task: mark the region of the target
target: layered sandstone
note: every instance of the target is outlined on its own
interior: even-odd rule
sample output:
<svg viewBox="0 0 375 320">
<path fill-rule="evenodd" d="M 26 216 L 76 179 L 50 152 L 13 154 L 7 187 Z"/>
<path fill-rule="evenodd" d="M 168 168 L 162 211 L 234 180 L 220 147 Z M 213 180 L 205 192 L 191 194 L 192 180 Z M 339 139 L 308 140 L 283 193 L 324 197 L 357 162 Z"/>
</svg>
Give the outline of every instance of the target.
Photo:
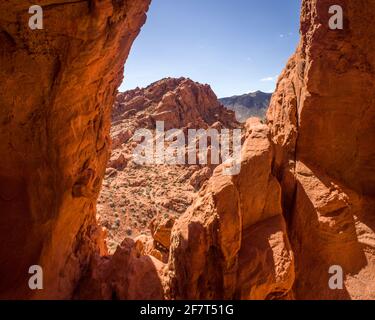
<svg viewBox="0 0 375 320">
<path fill-rule="evenodd" d="M 100 237 L 95 218 L 96 201 L 104 174 L 109 153 L 110 110 L 114 102 L 116 91 L 122 80 L 124 63 L 134 39 L 145 21 L 149 0 L 93 1 L 46 0 L 38 1 L 44 10 L 44 30 L 31 30 L 28 25 L 30 1 L 11 0 L 0 2 L 0 63 L 1 67 L 0 118 L 0 257 L 0 298 L 69 298 L 93 252 L 104 251 L 103 245 L 97 242 Z M 44 290 L 32 291 L 28 288 L 29 269 L 30 265 L 41 265 L 44 272 Z"/>
</svg>

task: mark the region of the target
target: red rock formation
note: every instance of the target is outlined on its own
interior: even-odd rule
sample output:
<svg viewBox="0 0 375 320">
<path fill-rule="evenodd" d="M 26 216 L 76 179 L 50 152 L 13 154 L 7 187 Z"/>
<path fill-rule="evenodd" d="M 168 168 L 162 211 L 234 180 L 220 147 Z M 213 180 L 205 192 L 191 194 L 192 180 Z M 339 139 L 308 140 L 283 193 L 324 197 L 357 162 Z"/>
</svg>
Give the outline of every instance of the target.
<svg viewBox="0 0 375 320">
<path fill-rule="evenodd" d="M 284 205 L 290 231 L 289 235 L 296 258 L 296 279 L 295 288 L 296 298 L 333 299 L 374 299 L 375 277 L 375 191 L 375 107 L 374 103 L 375 59 L 375 33 L 372 23 L 374 16 L 375 3 L 371 1 L 356 2 L 347 0 L 335 1 L 344 8 L 345 23 L 343 30 L 330 30 L 328 25 L 330 1 L 313 0 L 303 2 L 301 24 L 302 38 L 296 53 L 291 59 L 281 76 L 268 113 L 268 120 L 277 152 L 275 166 L 283 191 Z M 328 270 L 331 265 L 341 265 L 345 274 L 345 290 L 330 290 L 327 285 L 329 276 Z"/>
<path fill-rule="evenodd" d="M 0 158 L 0 257 L 0 298 L 69 298 L 82 271 L 89 261 L 91 254 L 101 248 L 96 242 L 99 234 L 95 219 L 95 205 L 108 158 L 110 118 L 110 110 L 114 100 L 116 91 L 123 78 L 123 66 L 131 45 L 144 22 L 149 0 L 93 1 L 37 1 L 44 9 L 44 30 L 31 30 L 28 26 L 30 1 L 11 0 L 0 3 L 0 84 Z M 44 290 L 32 291 L 28 288 L 29 267 L 36 264 L 42 265 L 44 273 Z"/>
<path fill-rule="evenodd" d="M 234 113 L 224 108 L 212 90 L 209 85 L 203 85 L 186 78 L 166 78 L 152 84 L 145 88 L 139 90 L 139 88 L 118 94 L 113 111 L 113 121 L 115 126 L 118 121 L 127 119 L 132 120 L 132 116 L 136 115 L 138 122 L 132 124 L 138 127 L 145 127 L 141 124 L 147 124 L 149 129 L 157 121 L 165 121 L 166 125 L 165 129 L 191 127 L 204 129 L 214 124 L 215 122 L 220 121 L 224 127 L 231 128 L 235 122 Z"/>
<path fill-rule="evenodd" d="M 117 298 L 158 299 L 166 296 L 169 290 L 166 270 L 171 239 L 171 231 L 176 218 L 183 214 L 196 196 L 197 191 L 211 176 L 216 165 L 180 165 L 176 166 L 166 165 L 138 165 L 134 163 L 132 154 L 135 146 L 132 138 L 136 129 L 146 129 L 155 130 L 155 121 L 164 121 L 166 130 L 172 128 L 181 129 L 185 133 L 190 128 L 202 129 L 215 128 L 219 130 L 223 128 L 233 129 L 240 126 L 235 120 L 234 113 L 226 110 L 218 101 L 216 96 L 208 85 L 203 85 L 184 78 L 175 79 L 167 78 L 154 83 L 143 89 L 137 89 L 118 94 L 114 107 L 112 132 L 113 144 L 112 156 L 97 207 L 101 223 L 108 231 L 107 242 L 114 258 L 98 258 L 94 260 L 84 281 L 80 283 L 76 298 L 111 298 L 111 291 Z M 159 287 L 163 288 L 161 295 L 148 295 L 148 291 L 143 293 L 139 291 L 133 295 L 122 293 L 129 285 L 137 286 L 143 272 L 159 276 Z M 127 273 L 127 263 L 137 266 L 125 279 L 123 275 Z M 117 263 L 117 256 L 121 256 L 124 267 L 120 269 L 120 263 L 113 269 L 112 265 Z M 124 240 L 125 235 L 134 239 Z"/>
<path fill-rule="evenodd" d="M 265 129 L 255 123 L 248 123 L 249 134 L 243 150 L 243 168 L 240 174 L 232 179 L 223 177 L 216 173 L 186 214 L 177 221 L 173 230 L 169 265 L 171 298 L 242 298 L 246 299 L 283 298 L 312 299 L 374 299 L 375 273 L 375 200 L 374 195 L 375 161 L 375 121 L 374 90 L 374 32 L 370 25 L 375 7 L 373 2 L 338 1 L 345 11 L 345 30 L 330 30 L 328 26 L 330 1 L 320 0 L 306 1 L 302 5 L 301 42 L 295 55 L 291 58 L 281 76 L 268 113 L 269 140 Z M 329 289 L 329 268 L 334 265 L 340 265 L 344 272 L 345 287 L 342 291 Z"/>
<path fill-rule="evenodd" d="M 135 164 L 133 153 L 135 147 L 139 144 L 134 141 L 135 130 L 148 129 L 154 134 L 156 127 L 156 121 L 164 121 L 165 131 L 172 129 L 180 129 L 185 134 L 186 142 L 188 129 L 203 129 L 216 128 L 220 134 L 221 128 L 232 129 L 240 126 L 235 120 L 234 113 L 225 109 L 219 102 L 210 86 L 201 84 L 185 78 L 167 78 L 156 82 L 143 89 L 137 89 L 118 94 L 113 110 L 111 136 L 113 140 L 112 154 L 97 208 L 101 225 L 108 230 L 107 244 L 111 253 L 123 242 L 125 236 L 136 238 L 141 234 L 150 236 L 149 224 L 156 216 L 160 217 L 169 216 L 179 217 L 191 204 L 201 186 L 211 177 L 213 170 L 217 164 L 211 164 L 209 160 L 207 165 L 189 165 L 187 156 L 185 163 L 181 165 L 156 164 L 144 165 Z M 169 240 L 165 239 L 160 242 L 166 252 L 169 247 Z M 187 155 L 187 151 L 184 145 L 183 153 Z"/>
<path fill-rule="evenodd" d="M 163 286 L 161 280 L 163 277 L 163 268 L 164 264 L 159 260 L 150 255 L 146 255 L 144 249 L 144 243 L 140 240 L 135 242 L 127 237 L 116 251 L 114 255 L 109 257 L 96 257 L 92 259 L 89 271 L 81 281 L 75 293 L 75 298 L 82 299 L 97 299 L 111 300 L 109 299 L 132 300 L 142 299 L 149 300 L 162 300 L 164 296 Z"/>
<path fill-rule="evenodd" d="M 152 220 L 151 225 L 150 227 L 152 236 L 154 240 L 165 248 L 169 250 L 170 246 L 171 231 L 175 222 L 175 217 L 167 215 L 165 216 L 158 216 Z"/>
<path fill-rule="evenodd" d="M 286 227 L 281 208 L 281 188 L 272 173 L 273 148 L 269 138 L 268 127 L 260 123 L 259 119 L 249 119 L 248 124 L 248 135 L 242 151 L 241 174 L 237 176 L 223 176 L 220 165 L 215 171 L 208 184 L 200 191 L 199 196 L 185 214 L 177 221 L 173 229 L 169 264 L 170 290 L 170 298 L 187 299 L 260 299 L 288 296 L 294 281 L 294 261 L 286 231 Z"/>
</svg>

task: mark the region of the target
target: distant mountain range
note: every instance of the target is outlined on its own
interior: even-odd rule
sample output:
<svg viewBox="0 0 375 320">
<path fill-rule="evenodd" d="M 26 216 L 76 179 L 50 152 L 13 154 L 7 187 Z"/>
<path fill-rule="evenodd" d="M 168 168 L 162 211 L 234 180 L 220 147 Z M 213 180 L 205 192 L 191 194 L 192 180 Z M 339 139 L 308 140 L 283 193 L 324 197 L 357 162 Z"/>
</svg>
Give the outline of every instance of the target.
<svg viewBox="0 0 375 320">
<path fill-rule="evenodd" d="M 245 122 L 249 117 L 255 117 L 264 118 L 272 95 L 272 93 L 265 93 L 261 91 L 257 91 L 252 93 L 224 98 L 218 99 L 226 108 L 235 112 L 237 121 L 241 122 Z"/>
</svg>

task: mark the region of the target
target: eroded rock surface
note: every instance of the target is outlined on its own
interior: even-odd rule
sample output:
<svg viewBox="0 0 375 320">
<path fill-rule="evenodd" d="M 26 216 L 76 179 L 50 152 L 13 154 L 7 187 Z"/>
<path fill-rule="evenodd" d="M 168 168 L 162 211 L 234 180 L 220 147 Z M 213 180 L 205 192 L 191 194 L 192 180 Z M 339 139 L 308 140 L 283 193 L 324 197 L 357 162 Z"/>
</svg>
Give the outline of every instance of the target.
<svg viewBox="0 0 375 320">
<path fill-rule="evenodd" d="M 343 30 L 330 30 L 328 26 L 330 1 L 314 0 L 303 2 L 301 21 L 301 41 L 296 53 L 291 59 L 279 79 L 276 92 L 273 96 L 267 117 L 276 152 L 274 169 L 282 186 L 284 207 L 288 224 L 289 234 L 296 260 L 296 279 L 294 291 L 297 299 L 374 299 L 375 277 L 374 261 L 375 255 L 374 226 L 375 209 L 374 205 L 375 153 L 375 122 L 374 85 L 375 77 L 374 30 L 370 21 L 374 18 L 375 3 L 371 1 L 356 2 L 343 0 L 336 3 L 342 6 L 345 18 Z M 333 265 L 342 266 L 345 277 L 345 290 L 332 290 L 328 287 L 329 269 Z"/>
<path fill-rule="evenodd" d="M 148 0 L 94 1 L 43 0 L 38 2 L 44 9 L 44 30 L 31 30 L 28 25 L 30 1 L 11 0 L 0 2 L 0 81 L 1 85 L 0 100 L 0 257 L 0 298 L 69 298 L 93 252 L 105 251 L 95 219 L 95 207 L 109 153 L 110 139 L 110 112 L 118 87 L 122 81 L 124 63 L 133 42 L 146 18 L 145 14 L 149 4 Z M 44 272 L 44 290 L 31 291 L 28 286 L 30 265 L 41 265 Z"/>
<path fill-rule="evenodd" d="M 145 250 L 143 241 L 139 240 L 135 241 L 127 237 L 112 256 L 106 257 L 101 257 L 97 256 L 91 260 L 91 266 L 86 274 L 81 280 L 74 297 L 78 299 L 94 300 L 112 300 L 110 299 L 131 300 L 143 299 L 150 300 L 161 300 L 165 297 L 162 282 L 164 264 Z"/>
<path fill-rule="evenodd" d="M 115 251 L 117 246 L 121 244 L 125 236 L 135 238 L 141 235 L 155 235 L 155 230 L 149 230 L 150 223 L 156 217 L 169 220 L 170 216 L 176 218 L 182 215 L 191 204 L 202 185 L 211 177 L 213 170 L 217 165 L 211 161 L 211 152 L 207 156 L 207 164 L 200 165 L 198 159 L 194 164 L 190 164 L 187 158 L 189 129 L 203 130 L 216 129 L 220 139 L 221 129 L 232 129 L 239 128 L 240 124 L 236 122 L 234 113 L 225 109 L 218 100 L 210 86 L 198 83 L 186 78 L 167 78 L 156 82 L 145 88 L 139 88 L 118 94 L 113 108 L 111 136 L 113 140 L 111 156 L 97 207 L 100 223 L 107 231 L 108 246 L 111 253 Z M 182 164 L 168 164 L 163 155 L 156 157 L 156 121 L 163 123 L 165 134 L 163 141 L 168 139 L 167 133 L 168 129 L 176 129 L 183 133 L 185 141 L 181 147 L 184 157 Z M 146 130 L 153 134 L 152 141 L 154 147 L 155 157 L 151 163 L 140 164 L 135 161 L 134 152 L 141 142 L 135 139 L 137 130 Z M 163 236 L 164 240 L 159 239 L 159 243 L 167 252 L 169 239 Z M 209 150 L 211 143 L 209 136 L 206 140 Z M 169 142 L 164 141 L 165 149 L 169 146 Z"/>
<path fill-rule="evenodd" d="M 288 296 L 294 281 L 294 260 L 286 231 L 286 225 L 282 214 L 280 185 L 272 173 L 273 147 L 269 138 L 269 128 L 257 119 L 252 118 L 247 122 L 248 134 L 242 150 L 241 173 L 237 176 L 224 176 L 220 166 L 216 169 L 208 184 L 200 191 L 199 196 L 185 214 L 176 222 L 172 232 L 172 240 L 169 263 L 171 298 L 188 299 L 264 299 L 276 296 L 281 298 Z"/>
<path fill-rule="evenodd" d="M 265 128 L 251 121 L 247 123 L 248 136 L 243 149 L 243 168 L 238 176 L 231 179 L 215 174 L 186 214 L 177 221 L 173 230 L 169 265 L 170 293 L 172 298 L 227 298 L 262 299 L 374 299 L 375 272 L 374 265 L 374 169 L 375 117 L 374 92 L 374 37 L 371 24 L 375 4 L 368 0 L 360 4 L 349 1 L 338 1 L 345 11 L 345 30 L 331 30 L 328 26 L 330 1 L 321 0 L 303 1 L 301 21 L 301 41 L 296 53 L 289 61 L 280 78 L 267 115 L 269 134 L 265 134 Z M 328 286 L 330 266 L 340 266 L 344 274 L 344 290 L 333 290 Z"/>
</svg>

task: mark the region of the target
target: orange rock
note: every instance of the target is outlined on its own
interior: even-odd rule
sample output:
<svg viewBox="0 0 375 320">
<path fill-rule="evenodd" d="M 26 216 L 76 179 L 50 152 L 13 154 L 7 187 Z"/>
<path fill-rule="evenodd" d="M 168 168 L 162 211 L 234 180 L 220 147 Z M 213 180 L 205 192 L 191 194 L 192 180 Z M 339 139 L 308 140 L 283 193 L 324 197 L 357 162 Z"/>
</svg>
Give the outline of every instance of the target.
<svg viewBox="0 0 375 320">
<path fill-rule="evenodd" d="M 202 169 L 198 171 L 197 171 L 192 175 L 190 179 L 190 184 L 195 188 L 193 189 L 199 190 L 202 186 L 204 182 L 208 180 L 211 176 L 212 174 L 212 170 L 208 167 L 206 167 Z"/>
<path fill-rule="evenodd" d="M 203 185 L 193 203 L 174 224 L 169 244 L 169 224 L 162 222 L 153 226 L 155 238 L 171 250 L 167 264 L 150 237 L 126 238 L 111 257 L 107 255 L 102 229 L 96 224 L 95 205 L 109 155 L 110 110 L 123 75 L 123 66 L 131 45 L 145 19 L 149 1 L 110 1 L 72 2 L 60 0 L 57 11 L 52 6 L 44 18 L 44 30 L 33 32 L 26 25 L 29 2 L 12 0 L 0 3 L 0 63 L 2 67 L 0 101 L 0 209 L 0 257 L 0 298 L 35 298 L 64 299 L 73 297 L 82 299 L 375 299 L 375 126 L 374 84 L 375 56 L 374 1 L 337 0 L 345 11 L 345 30 L 329 30 L 328 25 L 330 2 L 323 0 L 304 0 L 302 5 L 300 45 L 280 77 L 267 114 L 267 126 L 255 119 L 248 119 L 239 175 L 231 177 L 222 175 L 222 166 L 216 168 L 210 180 Z M 167 119 L 169 124 L 180 128 L 234 126 L 231 113 L 222 108 L 209 86 L 201 86 L 187 78 L 162 80 L 144 89 L 137 89 L 118 95 L 112 118 L 115 127 L 132 118 L 129 127 L 113 131 L 114 146 L 129 152 L 133 143 L 128 135 L 141 126 L 151 127 L 156 119 Z M 140 187 L 141 180 L 135 173 L 136 165 L 129 163 L 127 180 L 118 180 L 110 169 L 104 185 L 108 190 L 119 188 L 118 182 Z M 40 264 L 44 272 L 44 290 L 31 292 L 27 287 L 28 266 Z M 342 266 L 344 273 L 344 290 L 331 290 L 328 285 L 329 269 L 333 265 Z M 160 185 L 157 196 L 165 206 L 188 208 L 188 202 L 181 204 L 181 194 L 176 192 L 167 203 L 165 186 Z M 192 173 L 201 169 L 195 166 L 194 170 L 179 170 L 175 178 L 187 184 Z M 122 199 L 121 212 L 125 215 L 135 205 Z"/>
<path fill-rule="evenodd" d="M 0 62 L 1 68 L 0 85 L 0 154 L 1 158 L 0 167 L 0 254 L 4 263 L 0 263 L 0 298 L 69 298 L 92 254 L 98 251 L 103 241 L 97 228 L 95 218 L 95 206 L 108 158 L 109 146 L 110 111 L 113 105 L 116 91 L 123 78 L 123 67 L 133 41 L 146 19 L 145 13 L 149 4 L 149 0 L 131 1 L 96 0 L 75 2 L 64 0 L 44 11 L 44 30 L 31 30 L 28 26 L 30 1 L 13 0 L 0 3 Z M 36 264 L 42 266 L 44 274 L 44 290 L 31 291 L 28 287 L 29 267 Z"/>
<path fill-rule="evenodd" d="M 109 251 L 113 254 L 117 245 L 121 244 L 125 235 L 135 238 L 142 234 L 151 235 L 147 227 L 155 216 L 161 217 L 165 215 L 178 217 L 191 205 L 192 201 L 200 187 L 211 177 L 213 170 L 217 164 L 211 164 L 211 152 L 208 150 L 208 164 L 200 166 L 188 164 L 187 150 L 182 150 L 186 163 L 178 166 L 165 164 L 155 165 L 138 165 L 133 162 L 133 150 L 139 144 L 132 138 L 137 129 L 147 129 L 154 133 L 155 127 L 155 121 L 165 121 L 165 131 L 172 128 L 181 130 L 188 138 L 188 129 L 201 129 L 215 128 L 219 130 L 223 128 L 232 129 L 239 127 L 232 112 L 227 111 L 220 103 L 210 87 L 185 78 L 167 78 L 156 82 L 143 89 L 137 88 L 117 95 L 113 110 L 111 134 L 113 140 L 111 157 L 108 166 L 118 171 L 108 170 L 101 192 L 97 208 L 101 221 L 101 225 L 109 228 L 108 237 Z M 160 245 L 169 248 L 169 230 L 160 241 Z M 208 138 L 208 148 L 210 151 L 210 142 Z"/>
<path fill-rule="evenodd" d="M 119 170 L 123 170 L 126 166 L 129 160 L 129 159 L 126 158 L 124 154 L 120 152 L 114 155 L 112 155 L 111 159 L 108 165 L 111 169 L 112 168 Z"/>
<path fill-rule="evenodd" d="M 150 85 L 143 89 L 137 89 L 118 94 L 114 107 L 113 116 L 115 126 L 120 120 L 129 119 L 133 116 L 143 117 L 146 115 L 150 116 L 153 121 L 144 128 L 155 129 L 154 121 L 165 121 L 165 129 L 182 128 L 189 126 L 189 124 L 194 124 L 194 128 L 204 129 L 213 124 L 217 126 L 218 120 L 226 128 L 238 127 L 233 111 L 226 110 L 219 101 L 214 93 L 208 85 L 203 85 L 186 78 L 165 78 Z M 114 128 L 114 132 L 118 131 Z"/>
<path fill-rule="evenodd" d="M 373 89 L 375 60 L 375 30 L 369 25 L 374 17 L 375 2 L 366 0 L 361 6 L 356 2 L 344 0 L 338 2 L 344 9 L 345 23 L 344 31 L 330 30 L 328 26 L 328 9 L 331 4 L 326 1 L 303 1 L 301 20 L 301 42 L 296 52 L 281 75 L 269 108 L 267 118 L 276 152 L 274 169 L 282 185 L 283 201 L 290 232 L 289 236 L 296 259 L 296 270 L 295 295 L 297 299 L 374 299 L 375 249 L 374 217 L 375 185 L 375 107 L 372 101 L 375 94 Z M 343 269 L 345 286 L 344 290 L 331 290 L 328 285 L 329 269 L 332 265 L 340 265 Z M 366 16 L 368 20 L 360 18 Z"/>
<path fill-rule="evenodd" d="M 162 300 L 164 296 L 163 285 L 162 281 L 163 277 L 163 263 L 152 256 L 144 255 L 144 249 L 141 241 L 135 242 L 127 237 L 118 248 L 113 256 L 109 257 L 96 257 L 92 261 L 90 268 L 76 290 L 75 295 L 75 299 L 102 299 L 107 300 L 111 299 L 130 300 Z"/>
<path fill-rule="evenodd" d="M 177 220 L 173 229 L 169 264 L 171 297 L 181 299 L 264 299 L 274 297 L 280 298 L 289 297 L 294 281 L 294 261 L 287 235 L 281 207 L 281 189 L 271 170 L 273 151 L 268 135 L 268 128 L 259 121 L 250 124 L 250 133 L 243 148 L 242 169 L 238 177 L 223 176 L 221 165 L 217 168 L 206 186 L 200 191 L 199 196 L 185 214 Z"/>
<path fill-rule="evenodd" d="M 142 235 L 137 237 L 133 240 L 137 243 L 135 244 L 140 246 L 140 251 L 141 251 L 143 255 L 148 255 L 152 256 L 161 261 L 165 264 L 168 260 L 168 253 L 165 248 L 166 247 L 163 247 L 150 236 L 144 235 Z"/>
<path fill-rule="evenodd" d="M 151 222 L 150 226 L 151 234 L 154 240 L 163 246 L 164 248 L 169 249 L 170 245 L 170 241 L 171 231 L 173 226 L 175 222 L 175 217 L 174 217 L 170 215 L 158 215 L 158 216 L 154 218 Z"/>
</svg>

